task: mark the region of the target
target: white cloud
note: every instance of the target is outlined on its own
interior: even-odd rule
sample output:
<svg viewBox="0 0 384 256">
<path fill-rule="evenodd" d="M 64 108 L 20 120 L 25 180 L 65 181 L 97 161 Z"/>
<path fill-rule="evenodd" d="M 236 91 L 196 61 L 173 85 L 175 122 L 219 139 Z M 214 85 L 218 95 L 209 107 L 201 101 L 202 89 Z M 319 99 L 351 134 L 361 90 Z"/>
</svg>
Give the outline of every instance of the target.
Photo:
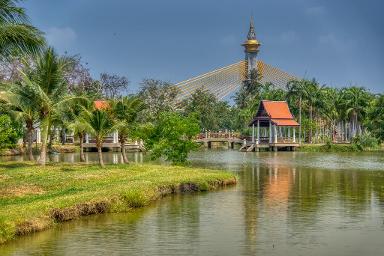
<svg viewBox="0 0 384 256">
<path fill-rule="evenodd" d="M 310 16 L 320 16 L 325 14 L 326 12 L 326 10 L 324 6 L 312 6 L 314 7 L 310 7 L 305 10 L 305 13 Z"/>
<path fill-rule="evenodd" d="M 62 50 L 66 50 L 66 48 L 70 46 L 74 41 L 76 41 L 77 36 L 75 31 L 71 28 L 69 27 L 57 28 L 59 27 L 52 27 L 47 30 L 46 35 L 47 40 L 49 44 L 53 46 Z"/>
</svg>

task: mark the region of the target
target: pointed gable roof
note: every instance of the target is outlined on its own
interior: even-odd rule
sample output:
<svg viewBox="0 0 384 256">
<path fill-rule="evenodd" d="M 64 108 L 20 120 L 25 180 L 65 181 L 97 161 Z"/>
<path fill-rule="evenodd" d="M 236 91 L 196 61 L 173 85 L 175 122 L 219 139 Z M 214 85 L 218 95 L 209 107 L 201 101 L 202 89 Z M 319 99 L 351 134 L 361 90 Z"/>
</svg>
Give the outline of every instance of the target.
<svg viewBox="0 0 384 256">
<path fill-rule="evenodd" d="M 299 126 L 299 124 L 295 121 L 293 116 L 286 101 L 278 101 L 262 100 L 259 106 L 258 110 L 254 119 L 251 123 L 251 125 L 257 122 L 257 120 L 270 121 L 275 125 L 280 126 Z"/>
<path fill-rule="evenodd" d="M 262 100 L 259 109 L 262 107 L 271 119 L 293 119 L 293 115 L 291 113 L 289 109 L 289 107 L 286 101 L 274 101 Z"/>
</svg>

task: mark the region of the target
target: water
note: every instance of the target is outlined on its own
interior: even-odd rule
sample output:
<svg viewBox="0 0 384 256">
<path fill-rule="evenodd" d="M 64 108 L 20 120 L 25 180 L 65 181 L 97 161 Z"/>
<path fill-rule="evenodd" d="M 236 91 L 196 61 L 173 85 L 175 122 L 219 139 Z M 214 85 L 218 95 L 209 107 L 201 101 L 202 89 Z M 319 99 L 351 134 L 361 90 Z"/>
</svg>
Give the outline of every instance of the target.
<svg viewBox="0 0 384 256">
<path fill-rule="evenodd" d="M 354 154 L 279 152 L 242 153 L 234 151 L 207 151 L 192 153 L 191 158 L 192 165 L 225 169 L 235 173 L 240 177 L 238 185 L 222 190 L 194 195 L 171 196 L 160 201 L 149 207 L 126 214 L 109 214 L 87 217 L 60 225 L 53 229 L 21 238 L 0 248 L 0 255 L 184 255 L 368 255 L 384 255 L 384 155 L 380 153 L 358 153 Z M 146 157 L 140 154 L 130 155 L 131 160 L 145 161 Z M 118 154 L 108 153 L 105 158 L 111 160 L 118 158 Z M 94 157 L 90 153 L 89 160 Z"/>
</svg>

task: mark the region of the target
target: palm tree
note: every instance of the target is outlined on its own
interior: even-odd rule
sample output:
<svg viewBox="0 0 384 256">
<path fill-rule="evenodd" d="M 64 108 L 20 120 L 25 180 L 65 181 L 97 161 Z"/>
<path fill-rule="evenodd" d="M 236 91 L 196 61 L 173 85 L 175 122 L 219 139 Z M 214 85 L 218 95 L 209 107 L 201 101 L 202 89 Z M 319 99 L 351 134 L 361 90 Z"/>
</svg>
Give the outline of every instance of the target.
<svg viewBox="0 0 384 256">
<path fill-rule="evenodd" d="M 366 116 L 370 102 L 371 102 L 372 96 L 365 88 L 353 86 L 354 87 L 344 88 L 342 91 L 342 104 L 346 111 L 346 115 L 350 117 L 352 129 L 352 137 L 356 136 L 357 132 L 361 132 L 360 124 L 362 119 Z"/>
<path fill-rule="evenodd" d="M 69 107 L 70 109 L 69 110 L 64 113 L 66 113 L 64 119 L 66 119 L 65 123 L 69 125 L 66 125 L 69 129 L 73 131 L 74 135 L 74 136 L 79 138 L 80 156 L 80 160 L 81 162 L 85 162 L 84 148 L 83 144 L 85 136 L 88 131 L 88 126 L 86 122 L 84 122 L 83 115 L 83 111 L 85 110 L 89 111 L 92 110 L 92 106 L 90 101 L 86 99 L 85 98 L 84 103 L 85 104 L 78 105 L 80 104 L 76 104 L 74 105 Z"/>
<path fill-rule="evenodd" d="M 37 123 L 38 115 L 34 102 L 34 98 L 30 98 L 30 92 L 17 85 L 12 85 L 8 84 L 3 86 L 7 88 L 1 96 L 1 97 L 9 106 L 11 112 L 15 114 L 16 118 L 22 120 L 25 124 L 26 131 L 28 143 L 28 148 L 27 148 L 29 160 L 33 160 L 33 147 L 32 149 L 33 139 L 34 126 Z"/>
<path fill-rule="evenodd" d="M 87 123 L 83 121 L 83 119 L 79 117 L 75 117 L 77 118 L 67 127 L 73 131 L 75 136 L 79 138 L 80 156 L 80 160 L 81 162 L 85 162 L 84 148 L 83 144 L 84 138 L 88 128 Z"/>
<path fill-rule="evenodd" d="M 105 136 L 116 130 L 117 126 L 113 119 L 112 120 L 111 114 L 106 111 L 108 110 L 102 109 L 96 109 L 89 111 L 84 108 L 84 111 L 82 115 L 82 122 L 86 125 L 86 130 L 90 132 L 90 134 L 94 136 L 96 141 L 96 145 L 98 152 L 99 163 L 101 167 L 105 166 L 103 161 L 102 152 L 103 141 Z"/>
<path fill-rule="evenodd" d="M 132 131 L 133 127 L 133 123 L 136 121 L 139 112 L 143 109 L 144 105 L 142 101 L 137 97 L 132 96 L 130 97 L 125 97 L 113 103 L 112 110 L 113 108 L 113 113 L 117 123 L 120 123 L 117 127 L 118 132 L 119 136 L 119 141 L 122 155 L 124 163 L 128 163 L 128 159 L 126 155 L 125 149 L 125 145 L 127 141 L 128 137 Z"/>
<path fill-rule="evenodd" d="M 20 90 L 24 90 L 29 92 L 29 97 L 33 99 L 33 103 L 39 115 L 40 127 L 42 132 L 41 141 L 41 152 L 39 161 L 41 165 L 45 165 L 47 149 L 47 139 L 49 135 L 53 119 L 61 109 L 64 104 L 80 98 L 75 96 L 69 97 L 66 96 L 67 89 L 67 85 L 64 78 L 64 73 L 69 64 L 67 59 L 61 58 L 57 56 L 52 48 L 49 48 L 42 53 L 36 56 L 35 61 L 35 67 L 29 68 L 26 73 L 21 72 L 22 80 L 20 84 Z"/>
<path fill-rule="evenodd" d="M 16 6 L 17 0 L 0 0 L 0 56 L 7 57 L 16 51 L 20 51 L 26 53 L 36 53 L 40 51 L 45 44 L 45 40 L 42 33 L 37 29 L 29 24 L 28 19 L 24 8 Z"/>
<path fill-rule="evenodd" d="M 305 80 L 293 80 L 289 82 L 288 81 L 287 88 L 288 90 L 287 95 L 288 99 L 291 99 L 296 102 L 299 106 L 299 125 L 300 123 L 299 130 L 299 143 L 301 143 L 302 133 L 302 104 L 303 98 L 305 95 L 305 91 L 304 86 Z"/>
</svg>

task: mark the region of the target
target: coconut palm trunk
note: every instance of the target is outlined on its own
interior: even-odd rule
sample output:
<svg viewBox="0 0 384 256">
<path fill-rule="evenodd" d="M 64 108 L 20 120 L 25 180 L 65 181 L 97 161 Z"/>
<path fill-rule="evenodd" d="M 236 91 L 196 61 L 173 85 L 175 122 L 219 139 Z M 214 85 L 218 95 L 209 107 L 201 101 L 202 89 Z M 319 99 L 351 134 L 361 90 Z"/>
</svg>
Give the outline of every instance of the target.
<svg viewBox="0 0 384 256">
<path fill-rule="evenodd" d="M 100 166 L 103 168 L 105 167 L 103 160 L 102 151 L 102 140 L 97 138 L 96 140 L 96 144 L 98 152 L 98 158 Z"/>
<path fill-rule="evenodd" d="M 27 133 L 27 141 L 28 145 L 27 146 L 28 158 L 31 162 L 32 161 L 34 160 L 33 155 L 33 133 L 34 129 L 33 127 L 33 123 L 29 122 L 26 123 Z"/>
<path fill-rule="evenodd" d="M 48 127 L 44 127 L 42 130 L 41 145 L 40 159 L 39 160 L 40 165 L 45 166 L 46 164 L 47 147 L 48 131 Z"/>
<path fill-rule="evenodd" d="M 120 144 L 121 152 L 124 164 L 125 163 L 129 163 L 129 161 L 126 154 L 126 147 L 125 149 L 126 139 L 122 136 L 118 139 L 120 140 Z"/>
<path fill-rule="evenodd" d="M 310 105 L 310 110 L 309 108 L 310 114 L 309 112 L 310 116 L 310 128 L 308 137 L 308 141 L 311 145 L 312 142 L 313 130 L 312 124 L 313 120 L 313 107 L 314 106 Z"/>
<path fill-rule="evenodd" d="M 79 137 L 80 143 L 79 141 L 80 151 L 80 160 L 81 162 L 85 162 L 84 146 L 83 145 L 84 133 L 79 133 Z"/>
</svg>

